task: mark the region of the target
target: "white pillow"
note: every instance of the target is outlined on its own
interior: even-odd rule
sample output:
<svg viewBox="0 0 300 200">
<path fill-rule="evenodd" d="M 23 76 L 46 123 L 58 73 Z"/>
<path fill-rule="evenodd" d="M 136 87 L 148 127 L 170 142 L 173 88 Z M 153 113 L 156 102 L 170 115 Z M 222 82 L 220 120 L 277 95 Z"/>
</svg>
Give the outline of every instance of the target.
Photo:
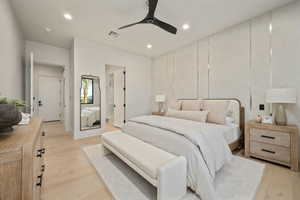
<svg viewBox="0 0 300 200">
<path fill-rule="evenodd" d="M 179 110 L 181 110 L 181 105 L 182 107 L 181 101 L 179 101 L 173 100 L 175 101 L 170 101 L 168 107 L 168 109 Z"/>
<path fill-rule="evenodd" d="M 173 117 L 176 118 L 189 120 L 194 121 L 201 122 L 205 122 L 207 121 L 208 111 L 179 111 L 171 109 L 168 109 L 168 110 L 165 116 L 169 117 Z"/>
<path fill-rule="evenodd" d="M 182 100 L 182 110 L 187 111 L 198 111 L 202 110 L 203 106 L 203 101 L 201 100 Z"/>
<path fill-rule="evenodd" d="M 208 101 L 204 101 L 204 110 L 210 111 L 209 112 L 207 122 L 211 123 L 222 124 L 224 125 L 226 122 L 225 123 L 225 119 L 227 112 L 227 110 L 229 103 L 228 101 L 212 100 L 206 100 Z"/>
<path fill-rule="evenodd" d="M 234 118 L 226 116 L 225 119 L 225 125 L 234 127 L 236 125 L 235 122 Z"/>
</svg>

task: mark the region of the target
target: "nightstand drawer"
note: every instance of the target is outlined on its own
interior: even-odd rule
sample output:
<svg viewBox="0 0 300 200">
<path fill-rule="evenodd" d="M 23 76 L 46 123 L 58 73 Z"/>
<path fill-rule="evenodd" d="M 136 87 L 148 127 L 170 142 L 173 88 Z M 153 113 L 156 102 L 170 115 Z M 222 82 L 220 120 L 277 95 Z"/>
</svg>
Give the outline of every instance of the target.
<svg viewBox="0 0 300 200">
<path fill-rule="evenodd" d="M 286 147 L 290 147 L 291 140 L 290 139 L 290 134 L 282 132 L 276 131 L 267 130 L 261 129 L 252 128 L 251 130 L 250 128 L 250 140 L 271 144 L 278 145 Z"/>
<path fill-rule="evenodd" d="M 250 145 L 250 152 L 253 154 L 274 160 L 280 161 L 282 162 L 289 163 L 290 161 L 290 149 L 284 147 L 268 144 L 252 141 Z"/>
</svg>

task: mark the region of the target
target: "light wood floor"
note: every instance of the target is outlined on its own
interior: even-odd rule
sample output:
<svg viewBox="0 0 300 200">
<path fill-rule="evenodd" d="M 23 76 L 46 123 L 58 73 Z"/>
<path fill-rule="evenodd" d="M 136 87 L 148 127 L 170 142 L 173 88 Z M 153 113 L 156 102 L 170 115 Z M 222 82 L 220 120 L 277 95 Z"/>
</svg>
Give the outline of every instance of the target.
<svg viewBox="0 0 300 200">
<path fill-rule="evenodd" d="M 81 149 L 83 146 L 97 144 L 101 142 L 99 137 L 94 137 L 76 141 L 72 139 L 72 136 L 64 131 L 62 125 L 57 123 L 50 124 L 46 124 L 46 130 L 47 134 L 45 144 L 47 151 L 45 158 L 46 167 L 45 177 L 42 195 L 42 200 L 110 200 L 112 199 L 110 194 L 92 166 L 88 161 Z M 267 163 L 265 174 L 258 192 L 256 200 L 300 200 L 300 173 L 293 172 L 283 167 Z M 114 127 L 107 127 L 107 130 L 114 130 Z"/>
</svg>

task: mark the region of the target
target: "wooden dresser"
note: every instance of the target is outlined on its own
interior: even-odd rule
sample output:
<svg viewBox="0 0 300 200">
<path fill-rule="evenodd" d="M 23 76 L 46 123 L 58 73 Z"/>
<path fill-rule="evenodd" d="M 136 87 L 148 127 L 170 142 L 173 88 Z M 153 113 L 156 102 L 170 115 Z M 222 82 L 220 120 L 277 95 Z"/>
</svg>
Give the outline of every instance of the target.
<svg viewBox="0 0 300 200">
<path fill-rule="evenodd" d="M 0 200 L 40 200 L 40 195 L 43 177 L 43 172 L 45 169 L 43 158 L 43 154 L 45 153 L 45 149 L 43 146 L 43 140 L 45 133 L 42 128 L 42 122 L 40 118 L 33 118 L 29 125 L 15 127 L 14 131 L 10 133 L 1 133 L 0 136 Z"/>
<path fill-rule="evenodd" d="M 290 167 L 293 171 L 298 171 L 298 130 L 297 126 L 292 125 L 284 126 L 280 126 L 271 124 L 267 124 L 257 123 L 254 121 L 250 121 L 246 123 L 245 142 L 245 157 L 254 157 L 277 163 Z"/>
</svg>

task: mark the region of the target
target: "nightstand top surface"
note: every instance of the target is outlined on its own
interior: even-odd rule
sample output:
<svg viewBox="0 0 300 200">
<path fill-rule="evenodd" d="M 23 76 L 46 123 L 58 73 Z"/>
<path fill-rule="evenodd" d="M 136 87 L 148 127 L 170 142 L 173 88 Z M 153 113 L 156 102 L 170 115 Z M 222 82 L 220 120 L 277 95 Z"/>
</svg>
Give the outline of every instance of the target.
<svg viewBox="0 0 300 200">
<path fill-rule="evenodd" d="M 152 112 L 152 115 L 161 115 L 161 116 L 165 115 L 165 112 Z"/>
<path fill-rule="evenodd" d="M 254 120 L 251 120 L 247 122 L 247 125 L 250 125 L 252 127 L 261 128 L 263 129 L 278 130 L 280 131 L 283 130 L 298 131 L 298 127 L 296 125 L 290 124 L 286 126 L 282 126 L 274 124 L 258 123 Z"/>
</svg>

